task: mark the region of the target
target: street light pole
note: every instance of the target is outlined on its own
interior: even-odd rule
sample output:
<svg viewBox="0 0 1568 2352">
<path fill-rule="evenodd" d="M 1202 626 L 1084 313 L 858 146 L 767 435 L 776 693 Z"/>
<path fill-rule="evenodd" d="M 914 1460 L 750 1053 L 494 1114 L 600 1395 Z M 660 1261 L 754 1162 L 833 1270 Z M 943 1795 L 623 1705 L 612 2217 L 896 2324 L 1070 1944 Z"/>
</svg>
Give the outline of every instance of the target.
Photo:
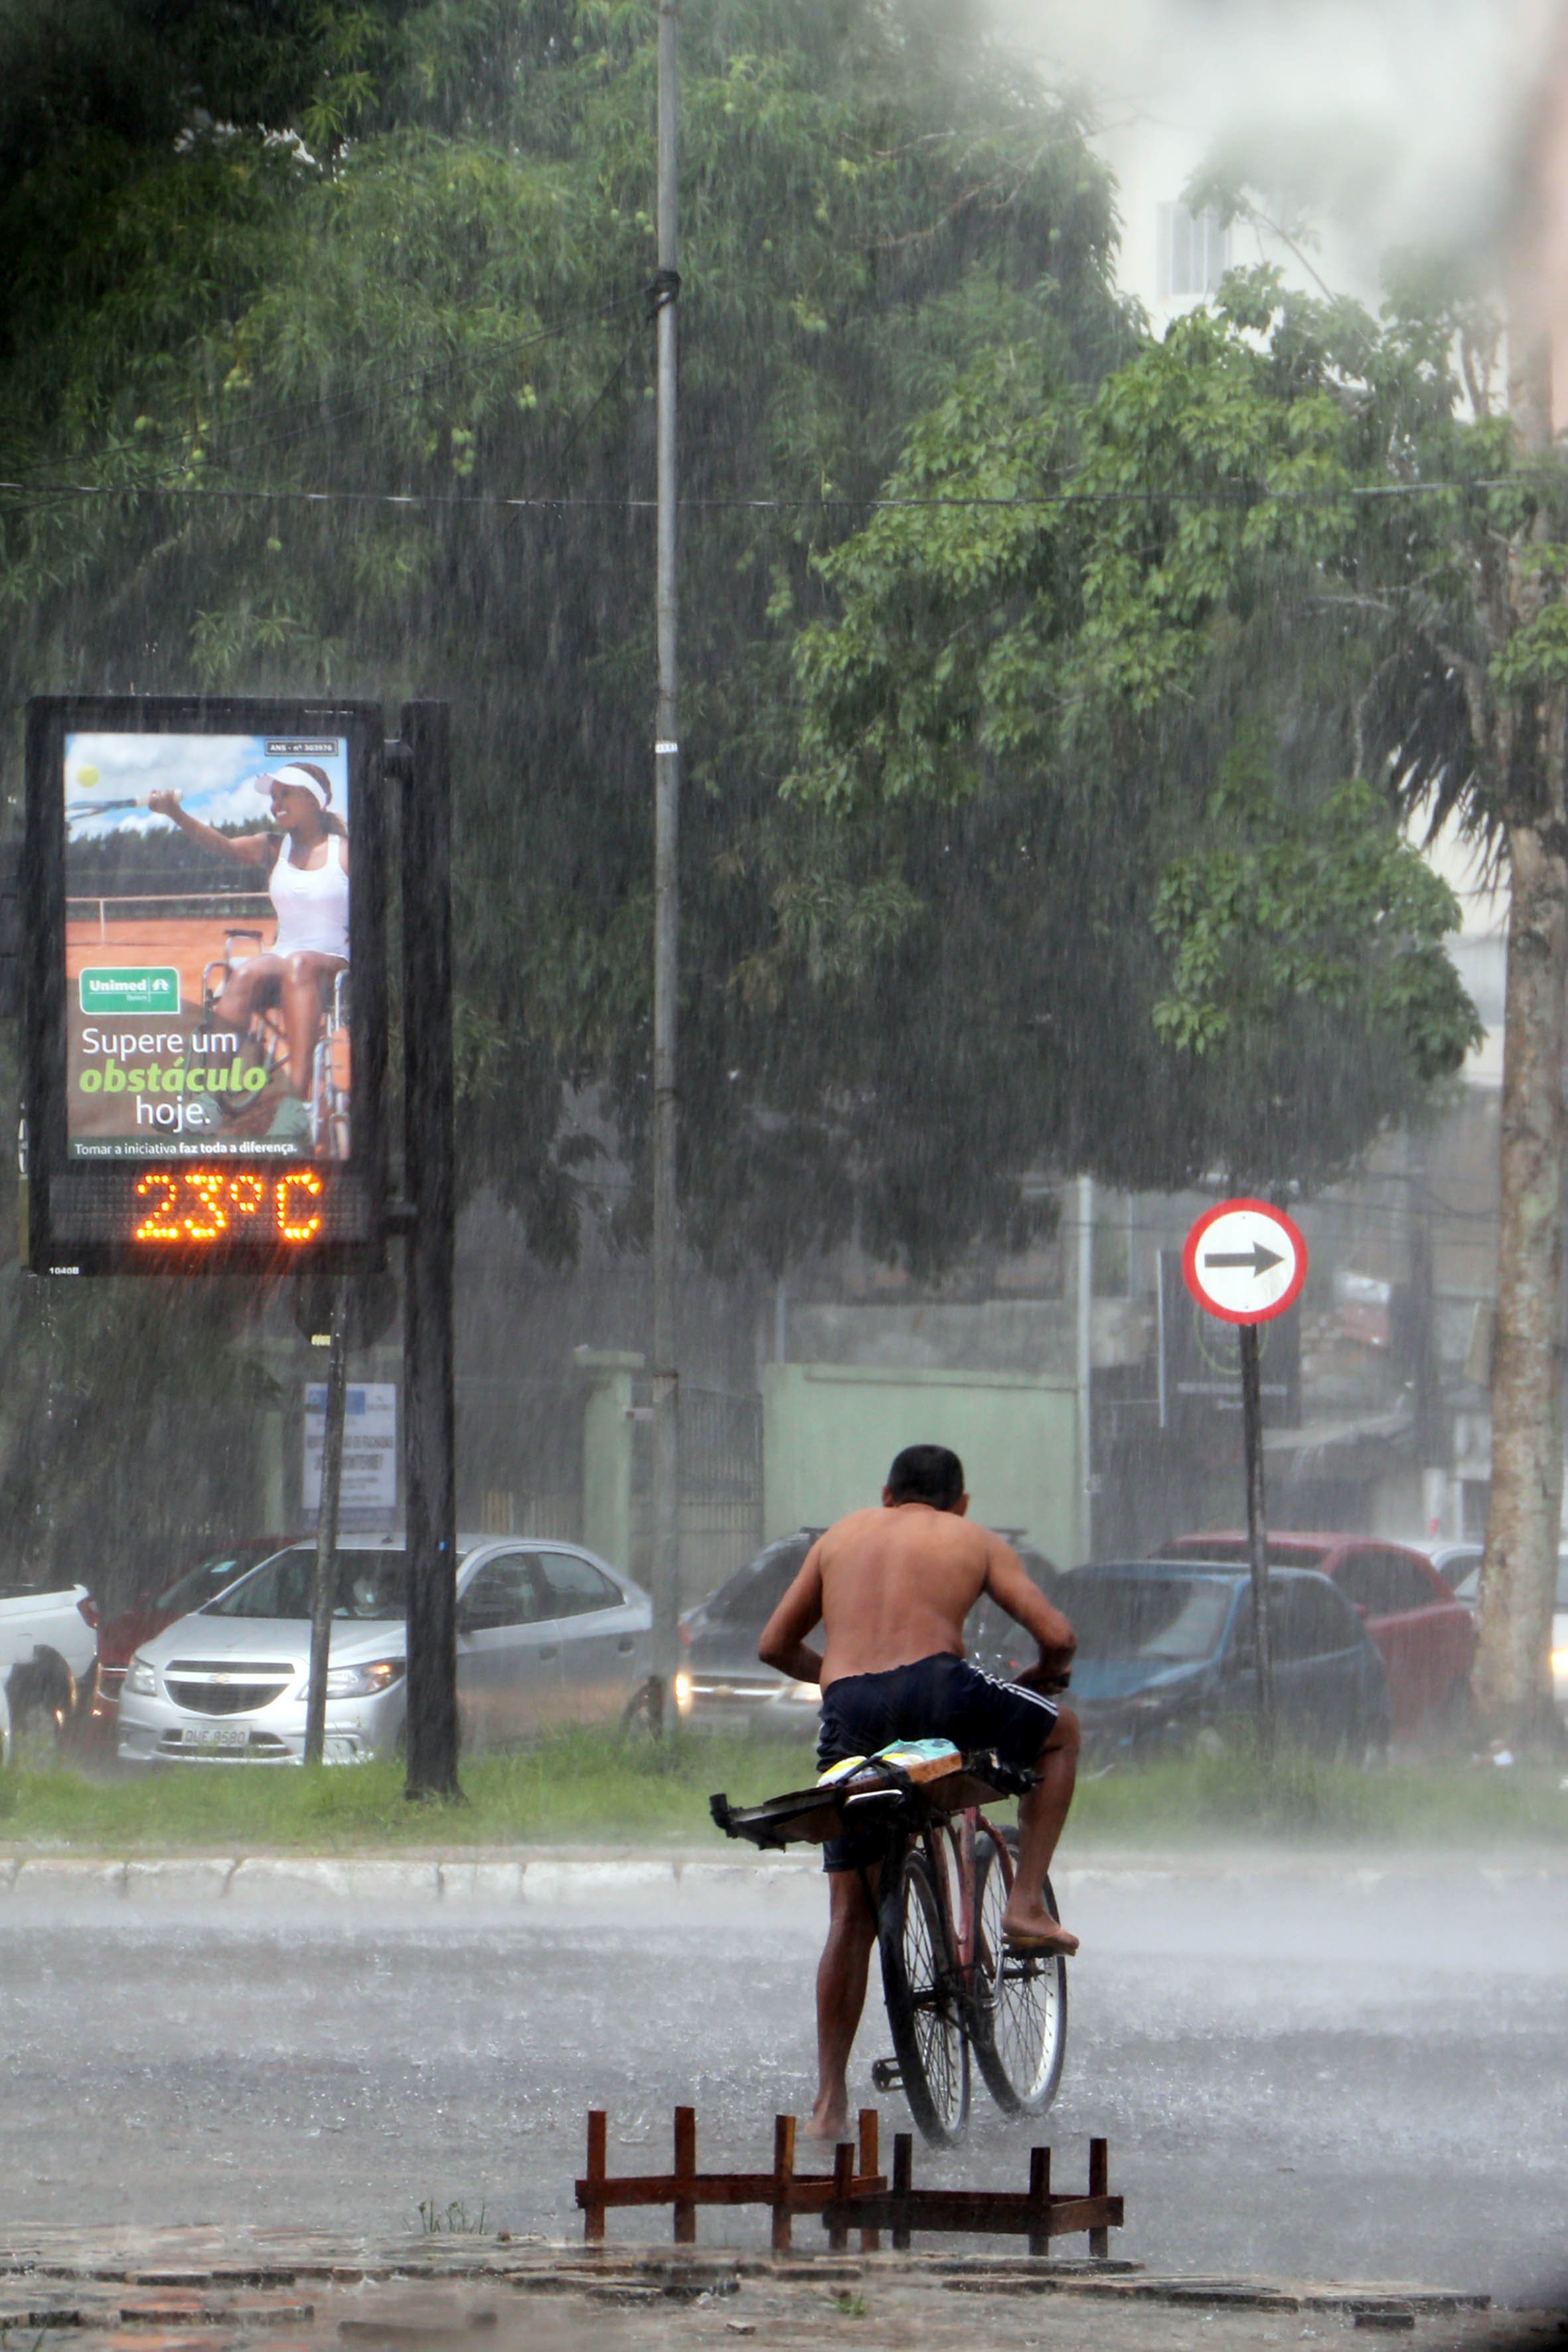
<svg viewBox="0 0 1568 2352">
<path fill-rule="evenodd" d="M 676 456 L 678 245 L 677 180 L 677 0 L 660 0 L 658 38 L 657 213 L 658 267 L 653 289 L 657 337 L 656 471 L 657 532 L 656 551 L 657 693 L 654 756 L 655 811 L 653 1003 L 653 1115 L 652 1142 L 654 1452 L 653 1592 L 653 1652 L 661 1720 L 669 1718 L 678 1650 L 679 1571 L 679 1390 L 675 1321 L 677 1295 L 677 1070 L 679 744 L 677 699 Z"/>
</svg>

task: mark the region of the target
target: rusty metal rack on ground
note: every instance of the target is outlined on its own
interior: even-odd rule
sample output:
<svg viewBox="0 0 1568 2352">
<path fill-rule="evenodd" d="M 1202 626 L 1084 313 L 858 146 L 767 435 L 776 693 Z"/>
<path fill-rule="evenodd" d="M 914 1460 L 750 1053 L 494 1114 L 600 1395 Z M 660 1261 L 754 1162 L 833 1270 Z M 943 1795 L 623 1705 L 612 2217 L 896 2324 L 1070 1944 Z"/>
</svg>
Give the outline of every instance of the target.
<svg viewBox="0 0 1568 2352">
<path fill-rule="evenodd" d="M 1091 2255 L 1107 2255 L 1109 2230 L 1124 2225 L 1124 2200 L 1109 2192 L 1108 2141 L 1090 2140 L 1088 2194 L 1064 2195 L 1051 2191 L 1050 2148 L 1031 2148 L 1028 2190 L 916 2189 L 913 2184 L 913 2135 L 895 2135 L 892 2183 L 879 2171 L 880 2116 L 873 2107 L 859 2111 L 857 2141 L 838 2144 L 831 2174 L 796 2171 L 796 2117 L 783 2114 L 775 2117 L 773 2167 L 768 2172 L 698 2172 L 695 2109 L 678 2105 L 674 2112 L 674 2169 L 664 2174 L 610 2176 L 607 2167 L 608 2115 L 601 2109 L 588 2114 L 586 2175 L 574 2183 L 587 2243 L 602 2244 L 609 2209 L 670 2205 L 674 2243 L 695 2244 L 698 2206 L 770 2208 L 774 2252 L 790 2251 L 795 2215 L 821 2215 L 833 2252 L 846 2248 L 851 2230 L 860 2231 L 862 2252 L 879 2252 L 884 2228 L 895 2251 L 909 2248 L 913 2232 L 1022 2235 L 1031 2254 L 1045 2254 L 1053 2237 L 1088 2232 Z"/>
</svg>

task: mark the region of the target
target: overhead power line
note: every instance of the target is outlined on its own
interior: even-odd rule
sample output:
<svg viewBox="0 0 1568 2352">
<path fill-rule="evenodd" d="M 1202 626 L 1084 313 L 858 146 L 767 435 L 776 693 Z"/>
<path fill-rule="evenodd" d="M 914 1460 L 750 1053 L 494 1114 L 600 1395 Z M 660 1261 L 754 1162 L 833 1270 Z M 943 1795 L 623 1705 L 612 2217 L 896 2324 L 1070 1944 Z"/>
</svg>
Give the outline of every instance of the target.
<svg viewBox="0 0 1568 2352">
<path fill-rule="evenodd" d="M 1039 491 L 1018 494 L 893 498 L 872 494 L 858 496 L 698 495 L 682 497 L 680 506 L 689 510 L 863 512 L 965 509 L 1009 510 L 1122 504 L 1255 507 L 1263 504 L 1322 507 L 1345 499 L 1366 501 L 1460 496 L 1469 493 L 1533 487 L 1538 481 L 1568 488 L 1568 475 L 1512 475 L 1458 482 L 1356 485 L 1323 491 L 1132 489 Z M 593 497 L 572 493 L 518 495 L 488 492 L 392 491 L 160 481 L 108 483 L 0 480 L 0 495 L 39 503 L 53 499 L 163 498 L 284 503 L 376 505 L 396 508 L 481 508 L 546 512 L 577 509 L 654 513 L 658 502 L 651 496 Z"/>
</svg>

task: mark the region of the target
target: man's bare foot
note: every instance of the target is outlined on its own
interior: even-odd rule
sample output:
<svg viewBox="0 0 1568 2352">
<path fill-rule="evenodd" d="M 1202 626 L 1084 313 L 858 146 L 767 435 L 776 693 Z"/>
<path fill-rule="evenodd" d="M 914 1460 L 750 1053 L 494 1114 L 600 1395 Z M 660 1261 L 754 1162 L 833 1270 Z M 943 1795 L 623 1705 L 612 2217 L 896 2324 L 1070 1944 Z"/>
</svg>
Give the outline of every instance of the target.
<svg viewBox="0 0 1568 2352">
<path fill-rule="evenodd" d="M 804 2137 L 812 2141 L 837 2144 L 851 2138 L 847 2105 L 826 2105 L 820 2098 L 805 2128 Z"/>
<path fill-rule="evenodd" d="M 1039 1899 L 1031 1905 L 1015 1897 L 1004 1913 L 1002 1924 L 1004 1944 L 1010 1948 L 1039 1951 L 1070 1957 L 1079 1949 L 1079 1938 L 1064 1928 Z"/>
</svg>

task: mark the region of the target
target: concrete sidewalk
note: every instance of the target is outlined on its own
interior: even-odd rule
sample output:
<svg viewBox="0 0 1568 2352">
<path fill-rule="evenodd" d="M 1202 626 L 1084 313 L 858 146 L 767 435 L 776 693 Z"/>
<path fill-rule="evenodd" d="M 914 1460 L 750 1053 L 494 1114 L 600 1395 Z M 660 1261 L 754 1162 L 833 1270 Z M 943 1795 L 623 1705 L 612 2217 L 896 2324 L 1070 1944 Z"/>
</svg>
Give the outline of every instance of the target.
<svg viewBox="0 0 1568 2352">
<path fill-rule="evenodd" d="M 26 2332 L 59 2352 L 325 2352 L 349 2343 L 433 2352 L 607 2352 L 607 2347 L 671 2348 L 755 2337 L 758 2350 L 846 2341 L 871 2352 L 1039 2344 L 1044 2327 L 1058 2352 L 1260 2352 L 1289 2336 L 1329 2337 L 1367 2328 L 1397 2332 L 1426 2352 L 1523 2352 L 1562 2341 L 1556 2315 L 1490 2312 L 1485 2297 L 1400 2284 L 1151 2275 L 1134 2264 L 964 2253 L 830 2252 L 784 2255 L 624 2244 L 600 2249 L 443 2233 L 379 2240 L 306 2231 L 101 2230 L 6 2231 L 0 2242 L 0 2344 Z"/>
</svg>

